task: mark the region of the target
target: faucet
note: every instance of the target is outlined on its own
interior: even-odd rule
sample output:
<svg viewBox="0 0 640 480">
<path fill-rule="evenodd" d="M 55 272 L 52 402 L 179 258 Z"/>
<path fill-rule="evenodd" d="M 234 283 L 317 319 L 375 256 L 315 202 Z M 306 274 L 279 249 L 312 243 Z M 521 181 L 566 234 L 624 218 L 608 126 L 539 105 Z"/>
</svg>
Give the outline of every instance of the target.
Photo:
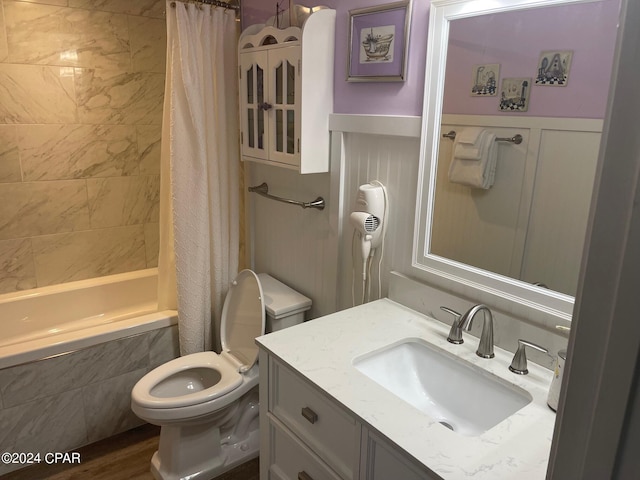
<svg viewBox="0 0 640 480">
<path fill-rule="evenodd" d="M 459 344 L 463 343 L 462 334 L 462 330 L 470 331 L 472 326 L 473 319 L 478 312 L 483 311 L 484 318 L 484 322 L 479 344 L 476 354 L 483 358 L 494 358 L 493 341 L 493 316 L 488 306 L 479 304 L 472 307 L 463 315 L 455 319 L 453 323 L 447 339 L 450 343 Z M 450 310 L 449 313 L 455 313 Z"/>
</svg>

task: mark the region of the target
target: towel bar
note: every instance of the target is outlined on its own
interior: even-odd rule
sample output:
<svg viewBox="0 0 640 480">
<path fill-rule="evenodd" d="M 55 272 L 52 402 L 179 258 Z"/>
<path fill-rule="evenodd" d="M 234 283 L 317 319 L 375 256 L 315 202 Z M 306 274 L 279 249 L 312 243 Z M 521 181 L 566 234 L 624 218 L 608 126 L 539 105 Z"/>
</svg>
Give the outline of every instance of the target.
<svg viewBox="0 0 640 480">
<path fill-rule="evenodd" d="M 499 137 L 495 138 L 495 141 L 510 142 L 518 145 L 522 143 L 523 139 L 522 135 L 517 134 L 512 137 Z M 442 135 L 442 137 L 452 139 L 450 140 L 455 140 L 456 136 L 456 131 L 452 130 L 447 133 Z"/>
<path fill-rule="evenodd" d="M 268 193 L 268 184 L 264 182 L 258 186 L 248 187 L 248 191 L 251 192 L 256 193 L 267 198 L 281 202 L 296 205 L 301 207 L 304 209 L 308 208 L 312 208 L 316 209 L 323 210 L 325 206 L 325 202 L 323 198 L 319 197 L 311 202 L 303 202 L 295 200 L 279 197 Z"/>
</svg>

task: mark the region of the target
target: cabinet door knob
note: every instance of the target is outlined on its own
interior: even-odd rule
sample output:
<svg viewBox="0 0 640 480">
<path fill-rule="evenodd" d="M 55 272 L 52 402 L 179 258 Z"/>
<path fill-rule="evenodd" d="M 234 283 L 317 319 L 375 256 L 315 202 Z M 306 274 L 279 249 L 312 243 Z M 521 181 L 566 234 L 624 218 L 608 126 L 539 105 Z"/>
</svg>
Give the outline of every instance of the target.
<svg viewBox="0 0 640 480">
<path fill-rule="evenodd" d="M 313 478 L 307 473 L 304 471 L 300 471 L 302 472 L 298 472 L 298 477 L 297 475 L 298 480 L 313 480 Z"/>
<path fill-rule="evenodd" d="M 311 409 L 307 407 L 303 407 L 301 411 L 302 416 L 312 424 L 314 424 L 317 420 L 318 419 L 318 415 Z"/>
<path fill-rule="evenodd" d="M 259 104 L 258 105 L 258 109 L 268 111 L 266 110 L 270 110 L 273 106 L 273 105 L 266 102 L 264 102 Z"/>
</svg>

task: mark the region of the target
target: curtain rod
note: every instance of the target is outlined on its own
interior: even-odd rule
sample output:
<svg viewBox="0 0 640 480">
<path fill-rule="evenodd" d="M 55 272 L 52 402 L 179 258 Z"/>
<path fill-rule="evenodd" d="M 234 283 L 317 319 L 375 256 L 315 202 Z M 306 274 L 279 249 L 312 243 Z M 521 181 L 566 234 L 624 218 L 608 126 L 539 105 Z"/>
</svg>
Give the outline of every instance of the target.
<svg viewBox="0 0 640 480">
<path fill-rule="evenodd" d="M 223 1 L 217 0 L 177 0 L 183 3 L 192 3 L 196 4 L 197 3 L 211 5 L 221 7 L 228 9 L 239 11 L 240 9 L 240 5 L 235 5 L 227 3 Z M 170 6 L 174 9 L 176 5 L 176 1 L 171 1 Z"/>
</svg>

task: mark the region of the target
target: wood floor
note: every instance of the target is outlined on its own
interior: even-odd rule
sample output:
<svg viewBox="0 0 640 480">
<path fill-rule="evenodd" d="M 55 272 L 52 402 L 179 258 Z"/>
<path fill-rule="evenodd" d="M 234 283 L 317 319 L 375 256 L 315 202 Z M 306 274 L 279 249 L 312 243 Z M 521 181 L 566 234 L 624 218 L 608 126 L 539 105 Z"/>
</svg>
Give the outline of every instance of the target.
<svg viewBox="0 0 640 480">
<path fill-rule="evenodd" d="M 149 470 L 150 460 L 158 445 L 159 435 L 159 426 L 145 425 L 132 430 L 79 449 L 81 461 L 80 465 L 47 465 L 41 464 L 26 468 L 1 476 L 0 480 L 154 480 Z M 220 476 L 215 480 L 259 480 L 258 459 L 254 459 Z"/>
</svg>

